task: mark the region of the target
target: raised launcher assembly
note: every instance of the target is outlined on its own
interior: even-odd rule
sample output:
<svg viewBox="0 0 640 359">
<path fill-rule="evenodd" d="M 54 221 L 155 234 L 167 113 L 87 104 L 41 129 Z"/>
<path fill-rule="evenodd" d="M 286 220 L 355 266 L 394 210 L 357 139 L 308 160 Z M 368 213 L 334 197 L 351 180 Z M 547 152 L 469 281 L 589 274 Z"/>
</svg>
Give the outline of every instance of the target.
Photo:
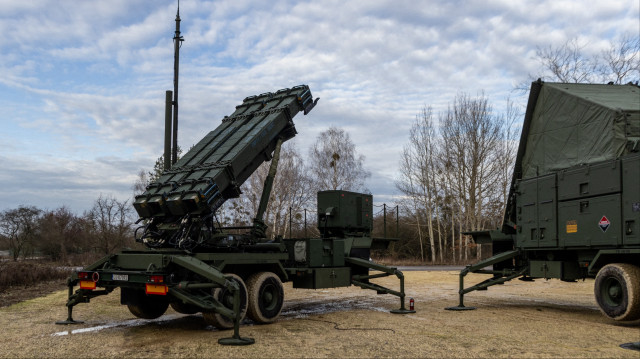
<svg viewBox="0 0 640 359">
<path fill-rule="evenodd" d="M 239 326 L 245 316 L 258 324 L 272 323 L 279 317 L 284 301 L 283 282 L 292 281 L 294 288 L 328 288 L 354 285 L 399 297 L 401 306 L 393 313 L 412 313 L 404 307 L 404 279 L 401 271 L 374 263 L 369 260 L 371 248 L 386 248 L 390 240 L 371 238 L 372 196 L 342 191 L 322 192 L 318 194 L 320 238 L 266 240 L 263 218 L 276 173 L 282 143 L 297 134 L 292 119 L 299 112 L 308 113 L 316 104 L 307 85 L 246 98 L 230 117 L 225 117 L 220 126 L 208 134 L 156 182 L 152 183 L 144 194 L 136 197 L 134 205 L 144 224 L 136 232 L 136 239 L 147 246 L 147 250 L 126 250 L 107 256 L 72 275 L 69 280 L 68 318 L 59 324 L 78 323 L 72 319 L 72 307 L 120 288 L 121 301 L 137 318 L 150 319 L 162 316 L 170 305 L 178 313 L 193 314 L 201 312 L 206 323 L 221 329 L 234 329 L 233 337 L 220 339 L 219 344 L 244 345 L 253 343 L 253 339 L 240 337 Z M 272 159 L 253 226 L 222 228 L 215 219 L 215 212 L 224 201 L 240 195 L 240 186 L 260 164 Z M 372 278 L 396 275 L 400 281 L 400 291 L 395 291 L 370 282 Z M 371 269 L 382 273 L 369 274 Z"/>
<path fill-rule="evenodd" d="M 226 241 L 228 237 L 217 237 L 213 218 L 216 210 L 228 199 L 238 197 L 241 192 L 240 185 L 264 162 L 272 159 L 272 152 L 283 143 L 297 134 L 292 119 L 300 110 L 307 114 L 319 100 L 314 101 L 307 85 L 300 85 L 292 88 L 245 98 L 232 114 L 222 120 L 222 124 L 208 134 L 194 146 L 169 170 L 164 172 L 158 180 L 150 184 L 146 191 L 135 198 L 134 207 L 141 218 L 148 221 L 137 239 L 152 247 L 170 247 L 191 250 L 201 247 L 218 247 L 221 240 Z M 255 235 L 265 237 L 261 217 L 255 225 Z"/>
</svg>

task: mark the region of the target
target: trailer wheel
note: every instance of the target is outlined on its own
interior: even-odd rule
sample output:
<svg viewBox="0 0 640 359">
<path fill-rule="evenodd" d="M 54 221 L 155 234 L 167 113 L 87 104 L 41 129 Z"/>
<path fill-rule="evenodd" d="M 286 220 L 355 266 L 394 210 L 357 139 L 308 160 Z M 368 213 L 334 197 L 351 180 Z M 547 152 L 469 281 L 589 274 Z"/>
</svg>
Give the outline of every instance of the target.
<svg viewBox="0 0 640 359">
<path fill-rule="evenodd" d="M 284 292 L 282 284 L 278 276 L 271 272 L 259 272 L 250 276 L 248 280 L 249 300 L 248 314 L 249 318 L 256 322 L 261 324 L 274 322 L 280 315 L 284 300 Z"/>
<path fill-rule="evenodd" d="M 630 321 L 640 318 L 640 268 L 631 264 L 617 263 L 605 265 L 598 273 L 595 282 L 594 291 L 595 297 L 601 311 L 608 317 L 615 320 L 624 321 Z"/>
<path fill-rule="evenodd" d="M 135 316 L 142 319 L 155 319 L 161 316 L 165 313 L 170 303 L 162 301 L 156 301 L 146 300 L 139 304 L 131 304 L 127 305 L 130 312 Z"/>
<path fill-rule="evenodd" d="M 170 304 L 173 309 L 177 312 L 183 314 L 191 315 L 197 313 L 201 310 L 196 307 L 192 305 L 183 303 L 181 302 L 171 302 Z"/>
<path fill-rule="evenodd" d="M 213 312 L 203 312 L 203 316 L 206 323 L 220 329 L 231 329 L 234 325 L 234 321 L 218 313 L 211 311 Z M 247 288 L 242 278 L 235 274 L 225 274 L 233 277 L 233 280 L 237 282 L 240 287 L 240 306 L 241 308 L 240 321 L 244 320 L 247 310 Z M 233 298 L 234 296 L 232 291 L 225 288 L 213 288 L 213 297 L 227 308 L 232 309 L 233 307 Z"/>
</svg>

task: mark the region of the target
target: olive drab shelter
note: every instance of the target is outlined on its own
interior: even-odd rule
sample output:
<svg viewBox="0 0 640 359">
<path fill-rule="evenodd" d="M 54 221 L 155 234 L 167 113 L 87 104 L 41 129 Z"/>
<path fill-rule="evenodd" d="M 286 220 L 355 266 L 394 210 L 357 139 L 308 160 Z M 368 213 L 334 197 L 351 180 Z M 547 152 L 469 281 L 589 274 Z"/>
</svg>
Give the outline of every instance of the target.
<svg viewBox="0 0 640 359">
<path fill-rule="evenodd" d="M 470 232 L 476 243 L 492 244 L 493 256 L 465 268 L 460 274 L 459 305 L 447 309 L 456 310 L 472 309 L 463 305 L 464 294 L 515 279 L 556 278 L 569 282 L 595 276 L 594 294 L 601 311 L 610 319 L 627 321 L 640 319 L 640 207 L 640 87 L 636 84 L 617 85 L 611 84 L 546 83 L 539 80 L 532 83 L 502 227 L 498 229 Z M 463 278 L 469 273 L 493 274 L 491 278 L 465 289 Z"/>
<path fill-rule="evenodd" d="M 640 146 L 640 89 L 634 85 L 579 84 L 535 82 L 532 87 L 526 115 L 521 143 L 526 145 L 523 153 L 519 153 L 522 157 L 522 178 L 535 177 L 575 166 L 616 159 Z"/>
</svg>

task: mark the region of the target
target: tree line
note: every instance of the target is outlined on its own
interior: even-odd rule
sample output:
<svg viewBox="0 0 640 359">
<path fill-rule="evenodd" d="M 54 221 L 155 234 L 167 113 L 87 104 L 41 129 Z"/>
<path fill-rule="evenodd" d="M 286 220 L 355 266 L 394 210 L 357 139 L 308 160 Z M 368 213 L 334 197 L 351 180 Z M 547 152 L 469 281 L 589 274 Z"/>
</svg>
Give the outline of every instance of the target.
<svg viewBox="0 0 640 359">
<path fill-rule="evenodd" d="M 101 195 L 94 203 L 93 207 L 81 215 L 77 215 L 67 208 L 63 206 L 53 210 L 43 210 L 33 206 L 22 206 L 0 212 L 0 248 L 8 248 L 14 261 L 20 258 L 43 257 L 53 261 L 72 264 L 87 263 L 96 258 L 113 252 L 121 248 L 134 246 L 132 208 L 128 200 L 120 201 L 112 196 L 105 196 Z"/>
</svg>

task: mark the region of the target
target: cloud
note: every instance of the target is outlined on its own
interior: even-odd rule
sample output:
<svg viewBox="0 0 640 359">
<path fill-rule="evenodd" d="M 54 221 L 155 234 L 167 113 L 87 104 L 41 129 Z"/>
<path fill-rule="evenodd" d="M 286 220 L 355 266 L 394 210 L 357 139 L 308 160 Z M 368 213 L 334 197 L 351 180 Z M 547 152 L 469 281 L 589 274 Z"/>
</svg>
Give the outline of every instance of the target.
<svg viewBox="0 0 640 359">
<path fill-rule="evenodd" d="M 638 32 L 638 2 L 602 0 L 590 2 L 588 7 L 579 1 L 414 1 L 408 7 L 392 1 L 281 1 L 265 2 L 226 0 L 182 2 L 180 12 L 185 40 L 181 49 L 180 86 L 180 145 L 186 149 L 219 124 L 246 96 L 307 83 L 315 96 L 323 98 L 309 116 L 296 116 L 299 147 L 304 154 L 319 132 L 333 125 L 347 129 L 372 174 L 369 186 L 374 195 L 390 199 L 394 192 L 394 174 L 413 119 L 423 105 L 432 105 L 435 113 L 443 110 L 461 90 L 473 95 L 483 90 L 499 111 L 507 96 L 513 96 L 513 87 L 539 68 L 534 56 L 536 46 L 558 45 L 577 35 L 597 54 L 618 34 Z M 150 168 L 162 150 L 164 114 L 164 91 L 172 89 L 173 43 L 175 1 L 41 1 L 2 1 L 0 57 L 0 104 L 15 121 L 2 121 L 0 139 L 12 144 L 2 158 L 12 181 L 19 183 L 22 177 L 44 176 L 45 185 L 23 181 L 19 198 L 10 194 L 5 206 L 17 206 L 19 201 L 42 198 L 77 185 L 73 196 L 51 197 L 64 203 L 67 197 L 81 209 L 87 207 L 74 194 L 86 191 L 85 196 L 109 189 L 127 197 L 130 191 L 125 181 L 133 182 L 138 167 Z M 70 168 L 66 175 L 55 174 L 60 168 Z"/>
</svg>

